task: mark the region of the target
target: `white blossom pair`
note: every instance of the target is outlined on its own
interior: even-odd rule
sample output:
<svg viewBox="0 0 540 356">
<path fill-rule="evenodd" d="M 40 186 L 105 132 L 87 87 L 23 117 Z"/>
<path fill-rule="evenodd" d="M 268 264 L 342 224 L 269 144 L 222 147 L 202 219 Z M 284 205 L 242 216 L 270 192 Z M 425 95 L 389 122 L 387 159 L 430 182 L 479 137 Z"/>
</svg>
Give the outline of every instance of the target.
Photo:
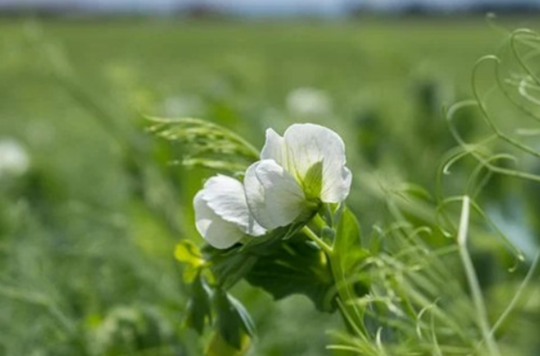
<svg viewBox="0 0 540 356">
<path fill-rule="evenodd" d="M 338 203 L 344 201 L 349 193 L 352 175 L 346 166 L 345 147 L 340 135 L 329 129 L 315 124 L 294 124 L 287 129 L 282 137 L 270 128 L 266 133 L 266 142 L 260 154 L 260 161 L 254 163 L 246 170 L 243 183 L 236 179 L 222 175 L 213 176 L 196 195 L 194 201 L 197 229 L 209 244 L 216 248 L 225 249 L 241 241 L 246 236 L 262 236 L 268 231 L 281 226 L 286 226 L 313 213 L 320 203 Z"/>
</svg>

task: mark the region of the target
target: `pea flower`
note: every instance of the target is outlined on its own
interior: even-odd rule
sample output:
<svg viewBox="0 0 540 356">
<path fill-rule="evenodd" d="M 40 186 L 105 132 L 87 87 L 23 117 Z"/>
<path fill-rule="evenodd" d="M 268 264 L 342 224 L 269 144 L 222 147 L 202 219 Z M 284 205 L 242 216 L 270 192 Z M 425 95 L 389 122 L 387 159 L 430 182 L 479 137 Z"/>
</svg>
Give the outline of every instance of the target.
<svg viewBox="0 0 540 356">
<path fill-rule="evenodd" d="M 265 234 L 266 230 L 255 221 L 249 210 L 246 200 L 244 188 L 241 182 L 236 179 L 222 175 L 218 175 L 209 179 L 205 184 L 202 190 L 199 191 L 194 198 L 194 205 L 197 230 L 209 244 L 218 249 L 225 249 L 232 246 L 243 239 L 245 235 L 258 236 Z"/>
<path fill-rule="evenodd" d="M 293 114 L 300 116 L 321 116 L 330 114 L 332 111 L 332 103 L 330 97 L 323 91 L 315 88 L 305 87 L 301 87 L 290 92 L 287 96 L 286 102 L 288 110 Z"/>
<path fill-rule="evenodd" d="M 26 150 L 19 142 L 13 139 L 2 139 L 0 142 L 0 178 L 7 176 L 17 177 L 22 175 L 27 172 L 30 167 L 30 159 Z"/>
<path fill-rule="evenodd" d="M 338 203 L 344 201 L 349 193 L 352 176 L 350 170 L 346 167 L 345 146 L 339 135 L 330 129 L 314 124 L 294 124 L 287 129 L 282 137 L 270 128 L 266 132 L 266 142 L 260 155 L 261 160 L 253 164 L 247 169 L 244 180 L 247 204 L 256 221 L 264 228 L 269 229 L 287 225 L 302 217 L 307 216 L 317 209 L 320 203 Z"/>
</svg>

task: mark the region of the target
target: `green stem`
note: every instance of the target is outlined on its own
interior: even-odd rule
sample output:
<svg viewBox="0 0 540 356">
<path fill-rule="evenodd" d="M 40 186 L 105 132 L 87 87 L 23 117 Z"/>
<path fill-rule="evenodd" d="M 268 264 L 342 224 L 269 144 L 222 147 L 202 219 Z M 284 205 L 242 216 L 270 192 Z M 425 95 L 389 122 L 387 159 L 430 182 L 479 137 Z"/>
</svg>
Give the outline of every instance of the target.
<svg viewBox="0 0 540 356">
<path fill-rule="evenodd" d="M 323 250 L 327 256 L 332 273 L 337 294 L 337 301 L 341 315 L 347 329 L 353 336 L 364 337 L 367 333 L 363 325 L 356 312 L 355 308 L 346 303 L 352 298 L 352 294 L 348 289 L 345 278 L 340 263 L 338 254 L 316 234 L 308 227 L 306 225 L 302 230 L 305 234 Z"/>
<path fill-rule="evenodd" d="M 303 226 L 302 230 L 308 237 L 311 240 L 328 255 L 328 257 L 332 256 L 333 252 L 333 249 L 314 233 L 308 226 Z"/>
<path fill-rule="evenodd" d="M 532 264 L 527 274 L 510 303 L 505 310 L 501 315 L 490 331 L 490 335 L 494 335 L 494 334 L 501 326 L 519 303 L 523 302 L 523 295 L 527 286 L 528 286 L 536 271 L 540 260 L 540 251 L 534 259 Z"/>
<path fill-rule="evenodd" d="M 489 350 L 489 354 L 493 356 L 499 356 L 500 352 L 494 338 L 492 333 L 490 331 L 486 309 L 483 299 L 480 286 L 476 275 L 472 261 L 467 248 L 467 238 L 469 221 L 470 205 L 470 199 L 468 196 L 464 196 L 459 228 L 458 232 L 457 241 L 461 258 L 465 269 L 466 275 L 471 292 L 474 305 L 478 315 L 478 322 L 484 339 Z"/>
</svg>

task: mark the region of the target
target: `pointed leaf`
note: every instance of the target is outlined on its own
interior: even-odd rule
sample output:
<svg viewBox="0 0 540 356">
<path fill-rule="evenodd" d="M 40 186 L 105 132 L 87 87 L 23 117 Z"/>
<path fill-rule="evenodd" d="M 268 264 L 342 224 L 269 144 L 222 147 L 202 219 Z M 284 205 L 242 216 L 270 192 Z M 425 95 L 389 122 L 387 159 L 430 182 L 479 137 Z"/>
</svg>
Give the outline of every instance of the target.
<svg viewBox="0 0 540 356">
<path fill-rule="evenodd" d="M 232 346 L 226 342 L 220 332 L 216 331 L 213 334 L 205 351 L 205 356 L 243 356 L 247 354 L 251 342 L 251 338 L 246 334 L 242 334 L 241 339 L 241 345 L 239 349 Z"/>
<path fill-rule="evenodd" d="M 214 294 L 213 303 L 217 318 L 216 323 L 217 330 L 225 342 L 237 350 L 242 350 L 243 346 L 243 341 L 246 335 L 250 336 L 254 335 L 254 325 L 249 315 L 243 306 L 236 300 L 221 289 L 217 289 Z"/>
<path fill-rule="evenodd" d="M 324 253 L 304 240 L 292 239 L 280 243 L 280 248 L 268 255 L 260 257 L 251 270 L 246 276 L 246 280 L 251 284 L 262 288 L 272 295 L 275 299 L 281 299 L 294 294 L 303 294 L 312 300 L 318 310 L 330 312 L 336 309 L 332 302 L 332 291 L 334 286 L 330 267 Z"/>
<path fill-rule="evenodd" d="M 200 334 L 203 333 L 206 322 L 211 322 L 211 293 L 209 288 L 199 274 L 192 284 L 191 297 L 188 303 L 187 312 L 185 322 L 186 326 L 195 330 Z"/>
</svg>

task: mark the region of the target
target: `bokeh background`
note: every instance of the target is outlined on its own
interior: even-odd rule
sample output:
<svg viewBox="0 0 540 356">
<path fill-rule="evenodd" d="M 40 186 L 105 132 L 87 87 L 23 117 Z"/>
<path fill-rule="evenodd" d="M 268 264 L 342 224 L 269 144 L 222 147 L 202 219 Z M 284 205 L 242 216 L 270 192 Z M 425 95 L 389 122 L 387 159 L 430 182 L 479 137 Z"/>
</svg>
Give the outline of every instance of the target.
<svg viewBox="0 0 540 356">
<path fill-rule="evenodd" d="M 183 148 L 150 135 L 144 116 L 203 118 L 227 126 L 261 147 L 267 126 L 281 132 L 293 122 L 314 122 L 329 126 L 344 136 L 356 184 L 349 202 L 366 232 L 385 219 L 385 204 L 378 191 L 362 177 L 371 176 L 393 188 L 408 181 L 423 187 L 430 194 L 435 191 L 437 170 L 445 153 L 456 145 L 443 118 L 443 106 L 471 97 L 471 73 L 477 58 L 497 51 L 509 29 L 537 25 L 539 1 L 360 1 L 316 0 L 286 1 L 210 0 L 206 1 L 158 0 L 0 0 L 0 355 L 200 355 L 204 340 L 182 326 L 187 298 L 180 265 L 174 258 L 174 245 L 185 237 L 201 242 L 194 228 L 191 199 L 211 172 L 179 165 Z M 325 330 L 339 327 L 337 316 L 317 313 L 307 299 L 297 295 L 275 303 L 266 294 L 243 283 L 232 292 L 244 302 L 256 322 L 259 335 L 251 355 L 325 355 Z M 491 200 L 505 201 L 489 210 L 503 228 L 521 237 L 517 243 L 529 251 L 537 250 L 537 204 L 524 204 L 538 195 L 538 188 L 527 191 L 514 183 L 498 183 L 491 193 Z M 488 253 L 480 253 L 491 280 L 495 280 Z M 493 10 L 499 17 L 485 15 Z"/>
</svg>

